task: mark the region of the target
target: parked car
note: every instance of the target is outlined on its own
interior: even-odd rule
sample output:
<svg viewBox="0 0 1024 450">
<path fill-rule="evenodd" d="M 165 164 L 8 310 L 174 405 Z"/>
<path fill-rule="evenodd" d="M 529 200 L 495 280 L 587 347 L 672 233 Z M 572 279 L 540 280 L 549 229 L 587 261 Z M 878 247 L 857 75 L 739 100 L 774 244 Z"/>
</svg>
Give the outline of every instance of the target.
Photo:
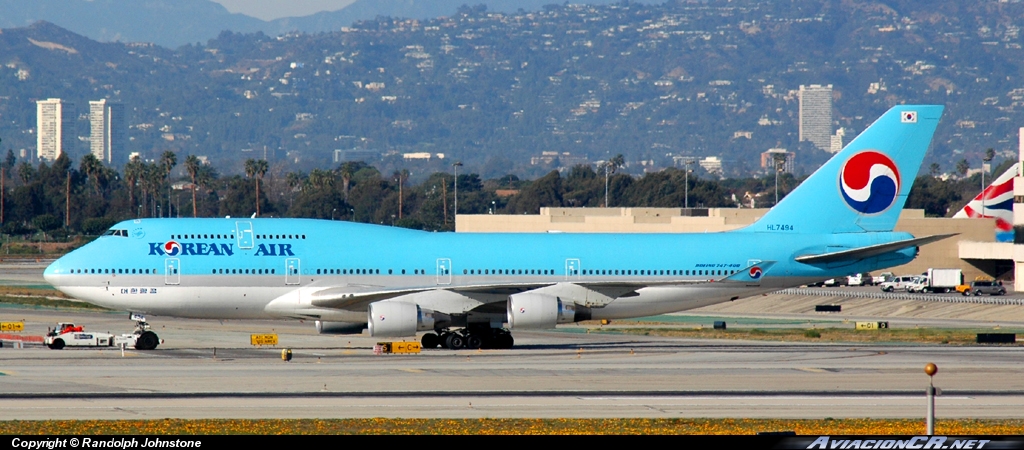
<svg viewBox="0 0 1024 450">
<path fill-rule="evenodd" d="M 982 294 L 997 295 L 1006 295 L 1006 290 L 1001 281 L 981 280 L 977 280 L 970 283 L 970 288 L 961 293 L 964 295 L 973 295 L 978 296 Z"/>
<path fill-rule="evenodd" d="M 873 276 L 872 281 L 874 285 L 879 285 L 890 280 L 896 276 L 891 272 L 884 272 L 874 277 Z"/>
<path fill-rule="evenodd" d="M 874 279 L 870 273 L 857 273 L 848 277 L 847 278 L 847 284 L 851 286 L 870 286 L 874 284 Z"/>
<path fill-rule="evenodd" d="M 828 287 L 838 287 L 847 285 L 847 277 L 841 277 L 825 280 L 822 284 L 823 286 Z"/>
<path fill-rule="evenodd" d="M 892 292 L 896 290 L 907 290 L 907 288 L 920 280 L 917 279 L 921 276 L 915 275 L 904 275 L 906 276 L 892 277 L 890 280 L 880 284 L 881 290 L 885 292 Z"/>
</svg>

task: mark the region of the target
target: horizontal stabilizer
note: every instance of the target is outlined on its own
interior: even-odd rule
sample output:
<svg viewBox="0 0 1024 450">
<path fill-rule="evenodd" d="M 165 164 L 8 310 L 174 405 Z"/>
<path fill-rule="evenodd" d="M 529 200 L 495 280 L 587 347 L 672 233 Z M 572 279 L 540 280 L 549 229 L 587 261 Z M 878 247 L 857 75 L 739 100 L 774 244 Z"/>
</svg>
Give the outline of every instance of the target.
<svg viewBox="0 0 1024 450">
<path fill-rule="evenodd" d="M 829 263 L 841 261 L 850 261 L 863 259 L 901 250 L 910 247 L 916 247 L 957 235 L 958 233 L 945 234 L 935 235 L 869 246 L 846 250 L 814 255 L 806 255 L 795 258 L 795 261 L 808 264 Z"/>
</svg>

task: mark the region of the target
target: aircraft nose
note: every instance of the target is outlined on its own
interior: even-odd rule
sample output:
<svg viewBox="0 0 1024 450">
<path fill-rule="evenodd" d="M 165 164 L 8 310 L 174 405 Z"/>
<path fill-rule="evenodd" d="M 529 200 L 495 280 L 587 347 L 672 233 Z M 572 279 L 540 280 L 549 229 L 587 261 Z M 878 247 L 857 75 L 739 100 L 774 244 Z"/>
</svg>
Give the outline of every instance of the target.
<svg viewBox="0 0 1024 450">
<path fill-rule="evenodd" d="M 43 277 L 46 282 L 54 286 L 57 286 L 59 282 L 59 271 L 61 263 L 61 258 L 52 263 L 44 270 Z"/>
</svg>

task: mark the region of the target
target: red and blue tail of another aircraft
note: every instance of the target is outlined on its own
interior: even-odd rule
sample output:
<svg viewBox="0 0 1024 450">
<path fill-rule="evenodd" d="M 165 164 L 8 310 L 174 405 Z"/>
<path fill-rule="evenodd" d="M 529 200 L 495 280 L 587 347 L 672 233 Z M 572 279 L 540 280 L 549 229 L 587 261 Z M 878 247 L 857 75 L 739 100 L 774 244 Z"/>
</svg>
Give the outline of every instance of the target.
<svg viewBox="0 0 1024 450">
<path fill-rule="evenodd" d="M 952 217 L 957 218 L 995 218 L 995 233 L 997 242 L 1014 242 L 1013 215 L 1013 181 L 1018 172 L 1018 162 L 1014 164 L 998 177 L 987 187 Z"/>
</svg>

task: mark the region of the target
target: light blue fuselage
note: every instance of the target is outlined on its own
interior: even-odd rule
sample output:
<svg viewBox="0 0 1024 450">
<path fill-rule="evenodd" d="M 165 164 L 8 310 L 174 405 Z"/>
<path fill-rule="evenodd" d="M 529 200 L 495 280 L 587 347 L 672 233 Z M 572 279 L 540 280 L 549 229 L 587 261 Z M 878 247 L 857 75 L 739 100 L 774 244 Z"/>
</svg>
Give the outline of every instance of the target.
<svg viewBox="0 0 1024 450">
<path fill-rule="evenodd" d="M 594 313 L 594 318 L 619 318 L 675 311 L 824 279 L 901 264 L 914 259 L 916 247 L 841 265 L 812 265 L 793 262 L 794 257 L 911 238 L 907 233 L 860 233 L 811 235 L 751 229 L 768 225 L 757 224 L 740 231 L 696 234 L 438 233 L 355 223 L 305 219 L 143 219 L 118 223 L 111 230 L 124 230 L 127 236 L 105 235 L 60 259 L 44 271 L 46 279 L 61 290 L 81 299 L 110 308 L 151 314 L 203 318 L 280 318 L 264 308 L 271 300 L 301 287 L 352 286 L 355 291 L 370 288 L 454 288 L 465 286 L 570 282 L 649 282 L 668 285 L 641 289 L 638 297 L 619 299 Z M 776 261 L 757 286 L 744 290 L 724 289 L 717 295 L 707 295 L 717 286 L 699 281 L 719 280 L 758 261 Z M 176 242 L 179 249 L 173 256 L 164 250 L 168 242 Z M 364 319 L 365 309 L 337 319 Z"/>
</svg>

